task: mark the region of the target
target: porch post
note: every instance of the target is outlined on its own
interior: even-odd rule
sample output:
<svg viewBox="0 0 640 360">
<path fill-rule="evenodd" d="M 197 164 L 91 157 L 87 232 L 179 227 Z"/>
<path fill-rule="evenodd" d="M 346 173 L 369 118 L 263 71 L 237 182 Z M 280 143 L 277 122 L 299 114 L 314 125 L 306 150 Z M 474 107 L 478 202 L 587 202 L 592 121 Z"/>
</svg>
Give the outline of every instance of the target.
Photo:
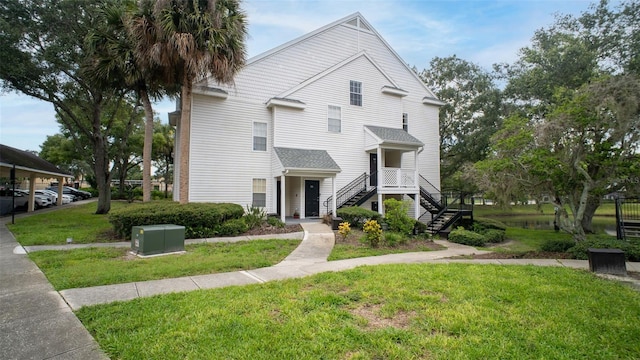
<svg viewBox="0 0 640 360">
<path fill-rule="evenodd" d="M 286 207 L 286 199 L 285 190 L 286 188 L 285 183 L 285 179 L 286 177 L 283 173 L 281 176 L 280 194 L 281 199 L 281 205 L 280 212 L 281 220 L 284 224 L 286 217 L 285 213 Z"/>
<path fill-rule="evenodd" d="M 415 187 L 419 189 L 420 187 L 419 175 L 418 162 L 418 156 L 419 154 L 417 150 L 414 150 L 414 181 Z"/>
<path fill-rule="evenodd" d="M 418 191 L 415 196 L 414 204 L 415 218 L 417 220 L 418 220 L 421 214 L 420 213 L 420 191 Z"/>
<path fill-rule="evenodd" d="M 332 200 L 333 198 L 332 205 L 332 213 L 334 217 L 337 217 L 337 190 L 336 179 L 336 175 L 335 175 L 333 176 L 332 177 Z"/>
<path fill-rule="evenodd" d="M 28 201 L 29 199 L 28 206 L 28 212 L 33 212 L 35 209 L 35 185 L 36 175 L 32 172 L 29 177 L 29 192 Z"/>
<path fill-rule="evenodd" d="M 61 205 L 62 203 L 63 191 L 63 186 L 66 178 L 60 177 L 58 179 L 57 177 L 58 183 L 58 205 Z"/>
<path fill-rule="evenodd" d="M 378 211 L 380 215 L 384 216 L 383 195 L 379 189 L 383 186 L 383 180 L 384 180 L 382 172 L 382 164 L 383 160 L 381 147 L 378 144 L 377 151 L 377 180 L 378 178 L 377 185 L 378 189 L 377 193 L 378 201 Z"/>
</svg>

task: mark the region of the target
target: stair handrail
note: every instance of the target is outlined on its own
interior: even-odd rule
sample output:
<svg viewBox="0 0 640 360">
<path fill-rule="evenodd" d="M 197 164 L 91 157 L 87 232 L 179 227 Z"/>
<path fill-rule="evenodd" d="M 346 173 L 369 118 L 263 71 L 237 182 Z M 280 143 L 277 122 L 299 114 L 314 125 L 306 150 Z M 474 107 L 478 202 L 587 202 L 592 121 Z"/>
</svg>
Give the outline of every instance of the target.
<svg viewBox="0 0 640 360">
<path fill-rule="evenodd" d="M 362 191 L 367 189 L 367 183 L 369 179 L 373 176 L 378 176 L 375 172 L 370 175 L 365 172 L 360 175 L 349 183 L 336 192 L 336 208 L 339 208 L 341 206 L 354 196 Z M 327 213 L 330 213 L 330 208 L 333 200 L 333 196 L 329 196 L 323 203 L 327 210 Z"/>
<path fill-rule="evenodd" d="M 473 198 L 471 198 L 471 204 L 469 205 L 470 209 L 465 209 L 467 206 L 462 203 L 463 196 L 452 196 L 453 201 L 449 202 L 448 198 L 445 194 L 443 200 L 444 205 L 441 211 L 437 215 L 433 216 L 431 221 L 427 224 L 428 226 L 434 222 L 444 214 L 444 213 L 453 211 L 457 212 L 455 216 L 456 220 L 460 217 L 463 210 L 469 210 L 473 211 Z M 450 221 L 442 225 L 450 225 L 451 221 Z M 453 207 L 457 205 L 462 205 L 455 208 Z"/>
<path fill-rule="evenodd" d="M 442 205 L 444 205 L 442 202 L 442 195 L 440 190 L 430 182 L 421 174 L 419 174 L 419 184 L 420 188 L 434 200 Z"/>
</svg>

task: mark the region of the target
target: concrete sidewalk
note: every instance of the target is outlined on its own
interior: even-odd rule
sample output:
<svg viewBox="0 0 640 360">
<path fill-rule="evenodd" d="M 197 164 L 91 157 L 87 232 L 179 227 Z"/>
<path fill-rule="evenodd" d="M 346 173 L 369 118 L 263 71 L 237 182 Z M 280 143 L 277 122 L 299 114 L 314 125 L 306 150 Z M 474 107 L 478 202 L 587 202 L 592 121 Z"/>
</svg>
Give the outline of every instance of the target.
<svg viewBox="0 0 640 360">
<path fill-rule="evenodd" d="M 85 360 L 108 359 L 59 294 L 53 288 L 39 268 L 26 256 L 10 231 L 1 223 L 0 228 L 0 359 L 80 359 Z"/>
<path fill-rule="evenodd" d="M 217 274 L 203 275 L 67 290 L 56 292 L 36 265 L 26 257 L 26 252 L 15 240 L 4 224 L 0 224 L 0 359 L 107 359 L 91 336 L 72 312 L 83 306 L 130 300 L 137 298 L 175 292 L 262 283 L 274 280 L 303 277 L 323 272 L 347 270 L 358 266 L 400 263 L 463 263 L 519 265 L 563 266 L 588 270 L 588 262 L 577 260 L 512 260 L 471 260 L 451 259 L 452 257 L 485 253 L 472 247 L 441 241 L 436 242 L 447 247 L 446 250 L 426 252 L 395 254 L 327 262 L 334 244 L 334 234 L 328 226 L 318 223 L 303 223 L 304 235 L 301 245 L 279 264 L 266 268 Z M 247 237 L 228 239 L 199 239 L 191 242 L 242 241 Z M 640 272 L 640 263 L 627 263 L 627 271 Z M 632 279 L 614 277 L 615 280 L 633 282 L 640 290 L 640 282 Z M 86 245 L 62 245 L 64 249 L 90 246 Z M 46 247 L 26 247 L 32 251 L 42 250 Z M 300 238 L 301 233 L 282 235 Z M 115 246 L 130 246 L 128 241 Z"/>
<path fill-rule="evenodd" d="M 579 260 L 530 259 L 480 260 L 471 260 L 451 259 L 451 257 L 487 253 L 472 247 L 443 241 L 435 241 L 448 249 L 437 251 L 394 254 L 327 262 L 327 258 L 331 252 L 335 239 L 333 231 L 326 225 L 319 223 L 306 223 L 301 225 L 305 231 L 303 241 L 292 253 L 279 264 L 269 267 L 251 270 L 139 282 L 63 290 L 59 292 L 74 311 L 84 306 L 121 301 L 167 293 L 262 283 L 269 281 L 302 277 L 329 271 L 341 271 L 365 265 L 376 265 L 402 263 L 474 263 L 481 264 L 562 266 L 588 270 L 588 262 Z M 640 263 L 627 263 L 628 271 L 640 271 Z"/>
</svg>

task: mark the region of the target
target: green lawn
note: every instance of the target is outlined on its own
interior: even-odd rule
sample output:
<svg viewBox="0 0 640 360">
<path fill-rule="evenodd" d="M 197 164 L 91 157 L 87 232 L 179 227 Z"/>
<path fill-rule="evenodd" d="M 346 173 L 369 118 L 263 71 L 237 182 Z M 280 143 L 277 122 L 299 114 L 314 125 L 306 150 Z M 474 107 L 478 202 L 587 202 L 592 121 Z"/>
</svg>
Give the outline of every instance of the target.
<svg viewBox="0 0 640 360">
<path fill-rule="evenodd" d="M 86 204 L 79 205 L 42 213 L 36 213 L 27 217 L 16 219 L 15 224 L 7 224 L 8 228 L 14 235 L 19 243 L 24 246 L 35 245 L 54 245 L 65 244 L 67 238 L 72 238 L 74 243 L 89 243 L 115 241 L 124 241 L 113 237 L 112 225 L 108 221 L 108 215 L 96 215 L 97 202 L 91 202 Z M 111 208 L 113 210 L 129 205 L 125 202 L 112 201 Z"/>
<path fill-rule="evenodd" d="M 507 208 L 502 208 L 498 206 L 488 205 L 474 205 L 473 212 L 474 210 L 474 216 L 483 217 L 505 216 L 524 215 L 554 215 L 554 206 L 551 204 L 542 204 L 540 208 L 535 205 L 518 205 Z M 598 216 L 615 216 L 615 204 L 612 202 L 605 202 L 597 209 L 595 215 Z"/>
<path fill-rule="evenodd" d="M 601 279 L 587 272 L 558 267 L 506 266 L 462 264 L 402 264 L 359 268 L 342 272 L 324 273 L 310 277 L 262 284 L 157 296 L 127 302 L 81 308 L 76 314 L 112 359 L 457 359 L 635 359 L 640 355 L 640 294 L 622 285 Z"/>
<path fill-rule="evenodd" d="M 127 255 L 128 248 L 93 248 L 59 251 L 42 251 L 30 253 L 29 256 L 45 274 L 56 290 L 168 278 L 224 272 L 253 269 L 270 266 L 279 263 L 299 245 L 300 240 L 262 240 L 233 243 L 219 243 L 187 245 L 185 254 L 143 258 Z"/>
</svg>

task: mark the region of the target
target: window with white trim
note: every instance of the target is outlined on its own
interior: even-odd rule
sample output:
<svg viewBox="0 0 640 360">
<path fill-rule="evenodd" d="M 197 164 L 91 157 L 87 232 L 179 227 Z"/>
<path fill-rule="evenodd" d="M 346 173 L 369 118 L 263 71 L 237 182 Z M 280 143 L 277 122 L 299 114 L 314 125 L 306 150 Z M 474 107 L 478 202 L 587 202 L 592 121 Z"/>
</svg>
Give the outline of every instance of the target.
<svg viewBox="0 0 640 360">
<path fill-rule="evenodd" d="M 362 106 L 362 83 L 360 82 L 351 80 L 350 83 L 350 105 L 361 106 Z"/>
<path fill-rule="evenodd" d="M 252 188 L 252 206 L 257 207 L 266 207 L 266 179 L 253 179 Z"/>
<path fill-rule="evenodd" d="M 402 116 L 402 127 L 404 131 L 408 131 L 408 113 L 403 113 Z"/>
<path fill-rule="evenodd" d="M 257 122 L 253 122 L 253 151 L 266 151 L 267 145 L 267 123 Z"/>
<path fill-rule="evenodd" d="M 328 131 L 337 133 L 341 133 L 341 107 L 338 106 L 328 105 Z"/>
</svg>

